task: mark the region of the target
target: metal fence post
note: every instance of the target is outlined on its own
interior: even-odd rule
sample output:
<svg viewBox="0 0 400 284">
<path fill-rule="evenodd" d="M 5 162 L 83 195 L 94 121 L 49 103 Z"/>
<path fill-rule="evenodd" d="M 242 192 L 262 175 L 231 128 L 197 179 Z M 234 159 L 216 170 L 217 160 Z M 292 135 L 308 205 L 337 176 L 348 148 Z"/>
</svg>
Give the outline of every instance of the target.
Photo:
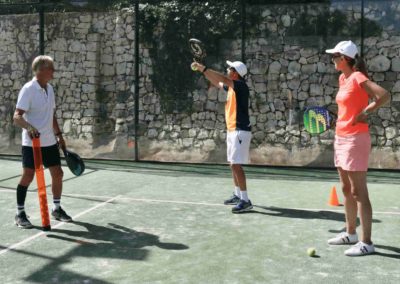
<svg viewBox="0 0 400 284">
<path fill-rule="evenodd" d="M 364 16 L 365 12 L 364 5 L 364 0 L 361 0 L 361 15 L 360 26 L 361 24 L 360 31 L 361 42 L 360 47 L 360 54 L 363 58 L 364 52 L 364 27 L 365 29 L 364 21 L 365 23 Z"/>
<path fill-rule="evenodd" d="M 135 18 L 135 35 L 134 39 L 135 41 L 134 45 L 135 59 L 134 71 L 135 75 L 134 100 L 134 127 L 135 135 L 134 133 L 135 141 L 135 161 L 139 161 L 139 149 L 138 144 L 139 136 L 138 132 L 139 128 L 139 76 L 139 0 L 135 0 L 134 6 Z"/>
<path fill-rule="evenodd" d="M 45 31 L 45 23 L 44 6 L 42 5 L 40 5 L 39 10 L 39 51 L 40 55 L 44 55 L 45 51 L 44 35 Z M 40 3 L 43 3 L 43 0 L 40 0 Z"/>
<path fill-rule="evenodd" d="M 241 59 L 244 64 L 245 62 L 245 46 L 246 34 L 245 36 L 246 28 L 246 0 L 241 0 Z"/>
</svg>

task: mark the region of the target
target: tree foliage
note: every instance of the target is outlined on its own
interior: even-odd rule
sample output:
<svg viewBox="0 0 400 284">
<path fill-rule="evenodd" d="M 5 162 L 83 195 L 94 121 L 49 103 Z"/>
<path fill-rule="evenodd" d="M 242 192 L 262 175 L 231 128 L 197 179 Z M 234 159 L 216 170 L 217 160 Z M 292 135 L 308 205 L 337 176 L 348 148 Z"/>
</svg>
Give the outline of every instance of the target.
<svg viewBox="0 0 400 284">
<path fill-rule="evenodd" d="M 188 93 L 195 88 L 196 74 L 190 70 L 189 66 L 193 57 L 189 51 L 188 40 L 193 37 L 202 40 L 207 48 L 208 57 L 218 56 L 218 40 L 222 38 L 236 38 L 240 32 L 240 4 L 238 0 L 228 1 L 176 1 L 150 1 L 140 6 L 141 41 L 150 46 L 150 55 L 153 61 L 154 74 L 152 78 L 155 89 L 160 96 L 164 112 L 185 111 L 192 105 Z"/>
</svg>

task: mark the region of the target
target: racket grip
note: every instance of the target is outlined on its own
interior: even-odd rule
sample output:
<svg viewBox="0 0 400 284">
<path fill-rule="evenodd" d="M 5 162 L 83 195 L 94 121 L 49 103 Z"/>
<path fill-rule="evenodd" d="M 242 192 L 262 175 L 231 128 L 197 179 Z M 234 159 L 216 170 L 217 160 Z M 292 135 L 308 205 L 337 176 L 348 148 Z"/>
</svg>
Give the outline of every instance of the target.
<svg viewBox="0 0 400 284">
<path fill-rule="evenodd" d="M 47 197 L 46 188 L 44 180 L 44 173 L 43 169 L 39 169 L 36 173 L 36 177 L 38 181 L 38 193 L 40 209 L 42 225 L 43 230 L 46 231 L 50 231 L 51 229 L 49 214 L 48 204 Z"/>
</svg>

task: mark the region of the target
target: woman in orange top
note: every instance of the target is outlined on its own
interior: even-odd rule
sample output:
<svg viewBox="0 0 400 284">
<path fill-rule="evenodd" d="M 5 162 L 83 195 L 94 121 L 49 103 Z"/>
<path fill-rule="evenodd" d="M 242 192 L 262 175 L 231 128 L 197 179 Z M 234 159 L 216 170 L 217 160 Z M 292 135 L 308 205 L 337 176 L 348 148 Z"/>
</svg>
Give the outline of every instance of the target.
<svg viewBox="0 0 400 284">
<path fill-rule="evenodd" d="M 375 249 L 371 239 L 372 209 L 368 193 L 366 176 L 368 168 L 368 160 L 371 147 L 371 143 L 367 119 L 368 115 L 389 101 L 389 95 L 387 91 L 375 83 L 369 80 L 364 61 L 358 54 L 357 46 L 352 41 L 342 41 L 336 45 L 335 49 L 325 50 L 332 55 L 332 60 L 337 70 L 342 72 L 339 78 L 339 90 L 336 97 L 336 101 L 338 105 L 338 119 L 336 125 L 336 133 L 334 146 L 335 152 L 335 165 L 338 170 L 343 190 L 346 221 L 346 231 L 327 241 L 330 245 L 356 244 L 344 252 L 346 256 L 359 256 L 374 253 Z M 359 209 L 362 230 L 362 234 L 359 242 L 356 230 L 356 222 Z M 372 102 L 368 103 L 371 98 Z"/>
</svg>

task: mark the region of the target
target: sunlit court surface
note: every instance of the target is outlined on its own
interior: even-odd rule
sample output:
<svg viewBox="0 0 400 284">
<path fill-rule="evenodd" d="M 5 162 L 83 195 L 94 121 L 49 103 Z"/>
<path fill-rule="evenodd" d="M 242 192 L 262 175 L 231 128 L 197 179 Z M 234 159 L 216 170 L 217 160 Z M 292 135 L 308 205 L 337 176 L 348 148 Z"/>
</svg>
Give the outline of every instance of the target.
<svg viewBox="0 0 400 284">
<path fill-rule="evenodd" d="M 397 199 L 400 173 L 371 171 L 369 189 L 374 208 L 373 223 L 373 236 L 377 251 L 376 255 L 354 259 L 343 255 L 344 246 L 330 247 L 326 242 L 332 235 L 342 230 L 344 225 L 343 208 L 327 205 L 332 186 L 338 186 L 335 172 L 331 170 L 307 170 L 287 168 L 272 168 L 250 167 L 246 168 L 255 208 L 251 212 L 239 215 L 230 214 L 230 207 L 221 204 L 229 189 L 230 174 L 226 166 L 92 161 L 87 163 L 88 170 L 78 179 L 66 171 L 63 204 L 71 213 L 75 221 L 69 224 L 52 221 L 52 232 L 41 232 L 36 188 L 29 189 L 26 210 L 36 228 L 23 231 L 13 225 L 15 189 L 21 163 L 12 157 L 2 157 L 0 179 L 1 206 L 0 269 L 3 283 L 271 283 L 308 282 L 346 283 L 350 274 L 354 283 L 397 283 L 400 279 L 399 265 L 400 257 L 400 208 Z M 316 257 L 309 257 L 306 250 L 310 247 L 316 247 Z"/>
</svg>

